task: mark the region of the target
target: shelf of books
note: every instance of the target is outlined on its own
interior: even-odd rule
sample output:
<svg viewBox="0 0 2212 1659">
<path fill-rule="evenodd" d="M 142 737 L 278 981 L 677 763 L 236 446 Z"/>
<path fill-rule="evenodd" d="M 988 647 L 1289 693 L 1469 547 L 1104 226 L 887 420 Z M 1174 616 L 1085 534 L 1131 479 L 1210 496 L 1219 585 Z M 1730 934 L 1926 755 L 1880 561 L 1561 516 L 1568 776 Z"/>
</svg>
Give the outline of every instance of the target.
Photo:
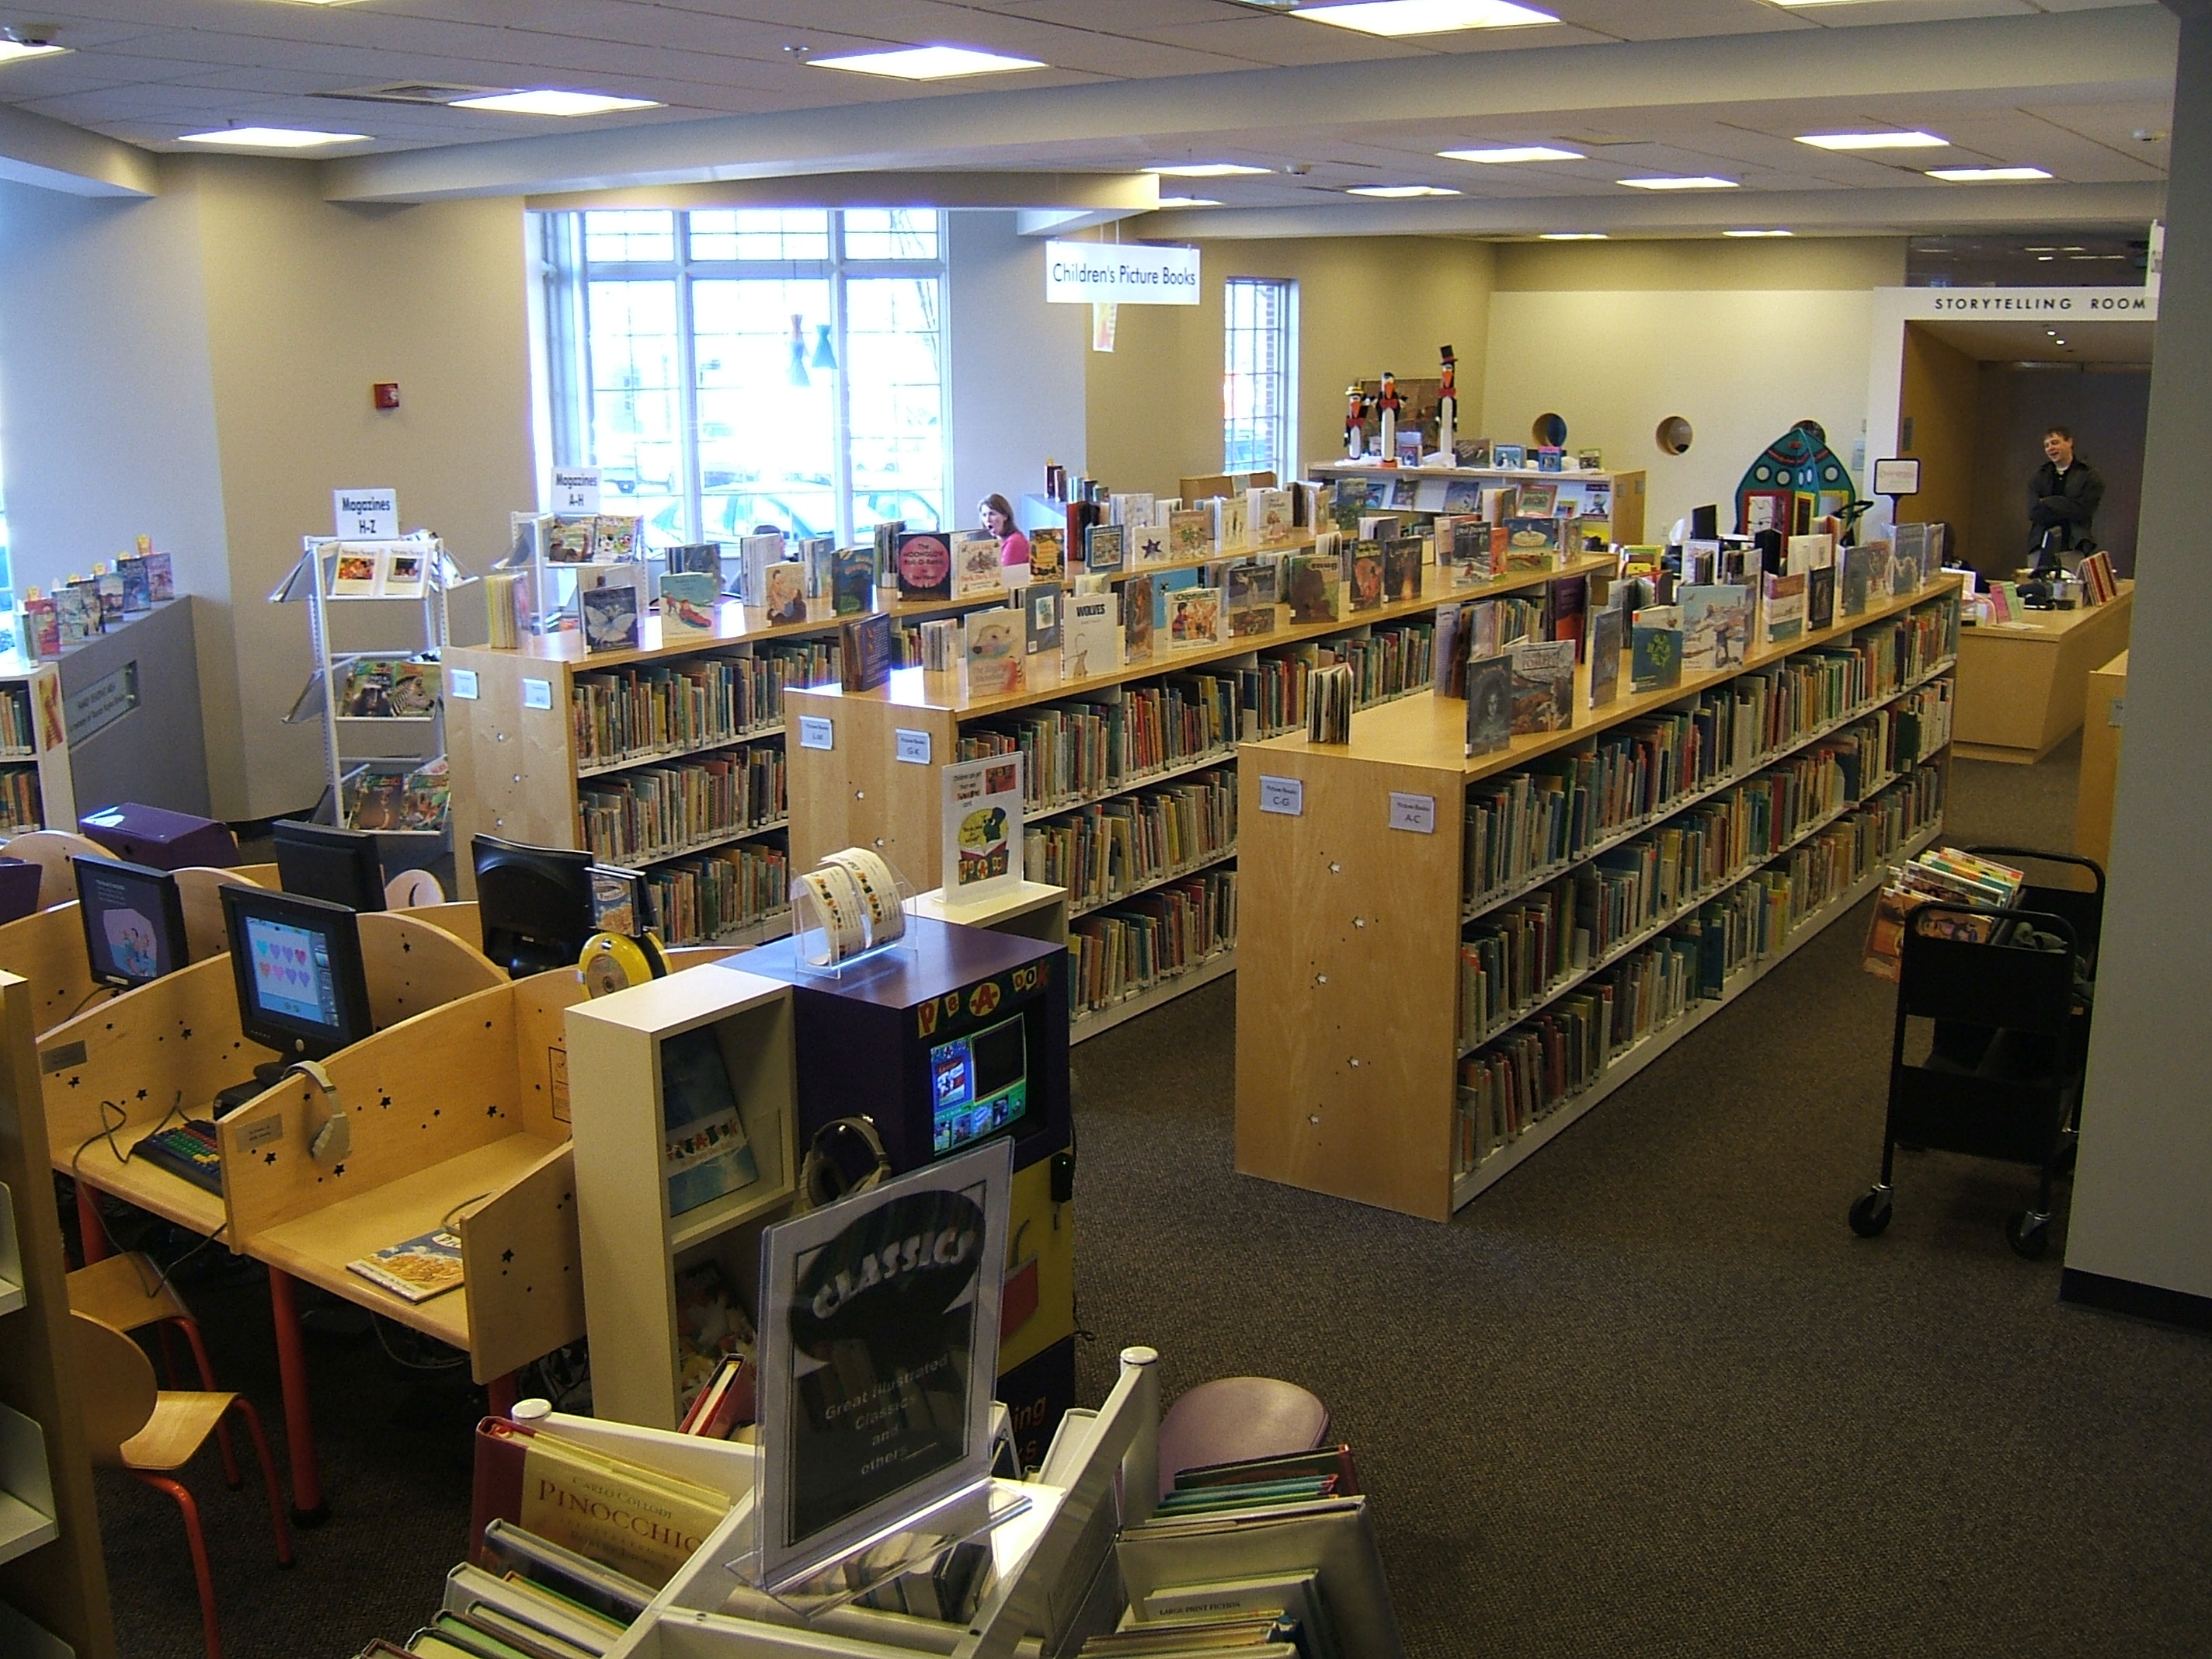
<svg viewBox="0 0 2212 1659">
<path fill-rule="evenodd" d="M 1337 511 L 1474 514 L 1494 523 L 1515 517 L 1572 519 L 1596 544 L 1632 545 L 1644 542 L 1646 474 L 1643 471 L 1542 470 L 1534 453 L 1483 444 L 1478 447 L 1489 457 L 1503 447 L 1508 452 L 1507 463 L 1459 466 L 1390 467 L 1376 461 L 1324 463 L 1308 468 L 1316 479 L 1328 483 Z"/>
<path fill-rule="evenodd" d="M 1246 916 L 1237 1018 L 1238 1170 L 1439 1221 L 1499 1178 L 1878 886 L 1885 870 L 1939 834 L 1948 775 L 1958 629 L 1958 577 L 1911 574 L 1827 626 L 1775 625 L 1749 605 L 1751 635 L 1712 667 L 1711 632 L 1649 690 L 1591 692 L 1590 663 L 1563 668 L 1554 718 L 1516 720 L 1520 734 L 1479 754 L 1467 701 L 1428 694 L 1358 716 L 1346 743 L 1316 744 L 1302 735 L 1243 744 L 1239 761 L 1240 860 L 1270 901 Z M 1619 650 L 1613 618 L 1588 635 Z M 1517 656 L 1508 704 L 1526 702 Z"/>
<path fill-rule="evenodd" d="M 1591 578 L 1613 570 L 1612 556 L 1532 557 L 1532 568 L 1486 579 L 1469 566 L 1424 564 L 1422 542 L 1356 542 L 1323 552 L 1261 548 L 1171 570 L 1136 568 L 1107 592 L 1019 592 L 1006 611 L 972 614 L 958 640 L 866 690 L 815 685 L 787 693 L 793 856 L 801 868 L 843 846 L 871 847 L 910 873 L 940 866 L 939 766 L 1008 752 L 1024 757 L 1024 876 L 1068 890 L 1073 1040 L 1080 1041 L 1235 969 L 1239 929 L 1239 743 L 1304 727 L 1311 677 L 1328 669 L 1348 683 L 1354 707 L 1372 708 L 1422 692 L 1430 682 L 1440 605 L 1495 598 L 1547 617 L 1554 607 L 1580 613 Z"/>
<path fill-rule="evenodd" d="M 77 824 L 58 665 L 52 661 L 32 661 L 12 651 L 0 653 L 0 837 L 44 828 L 75 830 Z"/>
</svg>

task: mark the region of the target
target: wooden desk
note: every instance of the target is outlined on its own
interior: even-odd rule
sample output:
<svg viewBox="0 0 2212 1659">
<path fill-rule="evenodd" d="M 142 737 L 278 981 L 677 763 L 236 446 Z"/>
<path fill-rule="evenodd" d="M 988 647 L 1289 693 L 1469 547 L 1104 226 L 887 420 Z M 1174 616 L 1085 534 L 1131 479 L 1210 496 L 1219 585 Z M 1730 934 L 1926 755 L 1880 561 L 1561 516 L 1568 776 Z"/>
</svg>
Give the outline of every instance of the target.
<svg viewBox="0 0 2212 1659">
<path fill-rule="evenodd" d="M 2075 833 L 2075 853 L 2094 860 L 2101 866 L 2108 866 L 2116 784 L 2122 739 L 2122 718 L 2130 653 L 2124 651 L 2087 676 Z"/>
<path fill-rule="evenodd" d="M 2132 581 L 2121 584 L 2121 595 L 2105 605 L 2066 611 L 2030 612 L 2016 624 L 1961 628 L 1954 728 L 1954 751 L 1960 757 L 2030 765 L 2044 757 L 2081 723 L 2087 677 L 2092 670 L 2126 648 L 2131 619 Z"/>
</svg>

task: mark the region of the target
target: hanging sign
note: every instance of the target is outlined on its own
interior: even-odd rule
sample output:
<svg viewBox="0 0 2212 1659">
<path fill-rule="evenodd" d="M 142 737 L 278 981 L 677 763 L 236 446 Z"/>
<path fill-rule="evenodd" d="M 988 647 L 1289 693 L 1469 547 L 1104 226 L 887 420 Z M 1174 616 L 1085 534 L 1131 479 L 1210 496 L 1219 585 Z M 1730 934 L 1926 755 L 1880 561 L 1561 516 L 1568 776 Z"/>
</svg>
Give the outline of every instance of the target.
<svg viewBox="0 0 2212 1659">
<path fill-rule="evenodd" d="M 557 514 L 598 514 L 601 499 L 601 470 L 596 466 L 554 469 L 551 473 L 551 510 Z"/>
<path fill-rule="evenodd" d="M 1046 245 L 1047 300 L 1054 303 L 1161 305 L 1196 306 L 1200 301 L 1200 251 L 1197 247 L 1050 240 Z"/>
</svg>

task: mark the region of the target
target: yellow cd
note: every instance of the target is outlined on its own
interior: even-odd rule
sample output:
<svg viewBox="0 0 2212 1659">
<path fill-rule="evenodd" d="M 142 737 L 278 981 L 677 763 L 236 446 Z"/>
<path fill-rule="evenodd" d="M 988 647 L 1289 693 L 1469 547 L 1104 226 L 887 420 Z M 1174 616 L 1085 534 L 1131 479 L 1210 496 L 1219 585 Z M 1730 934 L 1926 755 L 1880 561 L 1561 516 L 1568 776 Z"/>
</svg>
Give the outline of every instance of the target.
<svg viewBox="0 0 2212 1659">
<path fill-rule="evenodd" d="M 649 957 L 635 941 L 622 935 L 603 933 L 594 935 L 586 944 L 579 964 L 588 996 L 594 998 L 645 983 L 655 976 Z"/>
</svg>

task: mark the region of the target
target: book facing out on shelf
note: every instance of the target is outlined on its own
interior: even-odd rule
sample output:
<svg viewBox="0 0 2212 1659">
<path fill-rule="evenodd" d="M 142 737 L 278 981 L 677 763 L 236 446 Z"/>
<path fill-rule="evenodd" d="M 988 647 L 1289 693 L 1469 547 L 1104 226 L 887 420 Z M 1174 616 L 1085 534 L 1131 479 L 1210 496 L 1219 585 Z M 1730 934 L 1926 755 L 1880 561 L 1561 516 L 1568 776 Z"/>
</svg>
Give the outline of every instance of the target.
<svg viewBox="0 0 2212 1659">
<path fill-rule="evenodd" d="M 951 545 L 945 536 L 935 532 L 903 532 L 898 537 L 896 556 L 896 583 L 900 599 L 906 602 L 946 600 L 952 596 L 952 556 Z"/>
<path fill-rule="evenodd" d="M 1110 573 L 1123 570 L 1127 562 L 1127 527 L 1121 525 L 1094 524 L 1086 527 L 1085 533 L 1085 565 L 1087 571 Z"/>
<path fill-rule="evenodd" d="M 1513 687 L 1512 729 L 1514 736 L 1566 729 L 1572 723 L 1576 645 L 1571 641 L 1518 643 L 1508 648 Z"/>
<path fill-rule="evenodd" d="M 716 1031 L 712 1026 L 692 1029 L 661 1040 L 660 1060 L 664 1146 L 663 1170 L 671 1215 L 681 1214 L 750 1185 L 759 1178 L 757 1161 L 740 1116 L 738 1098 Z"/>
<path fill-rule="evenodd" d="M 1351 612 L 1379 608 L 1384 602 L 1387 578 L 1383 544 L 1375 539 L 1364 538 L 1352 543 L 1349 556 L 1349 576 L 1346 605 Z"/>
<path fill-rule="evenodd" d="M 1118 617 L 1120 597 L 1110 593 L 1079 595 L 1068 601 L 1061 640 L 1063 677 L 1077 678 L 1109 672 L 1121 665 L 1121 625 Z"/>
<path fill-rule="evenodd" d="M 1470 658 L 1466 667 L 1467 731 L 1465 754 L 1470 757 L 1502 750 L 1509 746 L 1513 732 L 1514 696 L 1512 664 L 1510 655 L 1501 654 Z"/>
<path fill-rule="evenodd" d="M 457 1233 L 442 1227 L 374 1251 L 372 1255 L 348 1262 L 348 1270 L 416 1304 L 459 1287 L 465 1279 L 460 1240 Z"/>
<path fill-rule="evenodd" d="M 1679 686 L 1682 672 L 1685 639 L 1680 606 L 1655 606 L 1636 612 L 1631 625 L 1632 647 L 1631 653 L 1632 690 L 1640 693 Z"/>
<path fill-rule="evenodd" d="M 840 627 L 842 689 L 848 693 L 878 690 L 888 683 L 893 662 L 893 623 L 889 613 L 879 611 L 847 620 Z"/>
<path fill-rule="evenodd" d="M 1167 639 L 1170 649 L 1191 649 L 1219 642 L 1222 635 L 1222 590 L 1218 587 L 1193 586 L 1168 592 Z"/>
<path fill-rule="evenodd" d="M 872 548 L 860 547 L 838 550 L 834 558 L 831 599 L 833 615 L 842 616 L 864 614 L 873 608 L 876 586 L 874 551 Z"/>
<path fill-rule="evenodd" d="M 999 591 L 1004 587 L 1000 542 L 998 538 L 982 534 L 963 535 L 953 542 L 954 564 L 953 593 L 956 598 L 976 597 Z"/>
<path fill-rule="evenodd" d="M 1123 661 L 1127 664 L 1146 663 L 1152 659 L 1155 622 L 1154 577 L 1142 574 L 1131 577 L 1121 588 L 1121 621 L 1123 634 Z"/>
<path fill-rule="evenodd" d="M 1819 632 L 1830 628 L 1834 623 L 1838 571 L 1832 564 L 1805 573 L 1805 623 L 1808 632 Z"/>
<path fill-rule="evenodd" d="M 1049 527 L 1031 532 L 1028 538 L 1030 546 L 1030 577 L 1032 582 L 1060 580 L 1065 571 L 1065 531 L 1060 528 Z"/>
<path fill-rule="evenodd" d="M 1612 702 L 1618 693 L 1626 615 L 1616 607 L 1607 607 L 1590 614 L 1587 655 L 1589 665 L 1589 705 L 1595 708 Z"/>
<path fill-rule="evenodd" d="M 1276 619 L 1276 573 L 1273 568 L 1239 564 L 1227 571 L 1224 586 L 1229 633 L 1231 637 L 1250 637 L 1274 632 Z"/>
<path fill-rule="evenodd" d="M 802 623 L 807 620 L 807 572 L 805 565 L 798 560 L 786 560 L 765 565 L 762 572 L 761 603 L 767 622 L 771 624 Z"/>
<path fill-rule="evenodd" d="M 581 629 L 587 653 L 636 648 L 640 641 L 641 608 L 639 590 L 632 581 L 609 581 L 594 587 L 579 589 L 578 602 Z"/>
<path fill-rule="evenodd" d="M 806 569 L 806 592 L 809 599 L 830 599 L 834 588 L 834 572 L 836 548 L 836 538 L 831 536 L 810 536 L 799 539 L 796 544 L 795 555 Z"/>
<path fill-rule="evenodd" d="M 1753 610 L 1752 588 L 1740 584 L 1686 584 L 1678 590 L 1684 635 L 1681 666 L 1693 672 L 1710 672 L 1739 666 L 1746 660 L 1750 647 Z"/>
<path fill-rule="evenodd" d="M 1158 525 L 1126 526 L 1125 545 L 1127 551 L 1126 568 L 1167 563 L 1172 561 L 1168 526 Z"/>
<path fill-rule="evenodd" d="M 1023 690 L 1025 683 L 1023 620 L 1008 611 L 979 612 L 969 617 L 965 624 L 969 695 L 972 697 L 1008 695 Z"/>
<path fill-rule="evenodd" d="M 1546 600 L 1550 614 L 1550 635 L 1553 640 L 1576 643 L 1578 652 L 1585 635 L 1589 583 L 1587 576 L 1577 575 L 1557 579 L 1547 585 Z"/>
<path fill-rule="evenodd" d="M 714 631 L 718 625 L 720 582 L 718 575 L 699 571 L 670 570 L 660 577 L 660 610 L 664 639 L 688 634 L 696 635 Z"/>
<path fill-rule="evenodd" d="M 731 1501 L 720 1492 L 544 1430 L 532 1432 L 502 1419 L 487 1418 L 478 1424 L 471 1560 L 493 1573 L 514 1570 L 518 1555 L 534 1565 L 566 1567 L 565 1576 L 595 1587 L 634 1617 L 635 1591 L 592 1569 L 611 1570 L 650 1591 L 659 1589 L 726 1515 Z M 536 1541 L 584 1559 L 571 1565 L 532 1548 Z M 529 1537 L 503 1537 L 502 1522 Z M 540 1573 L 524 1566 L 520 1576 L 543 1583 Z M 629 1524 L 641 1516 L 653 1524 Z"/>
<path fill-rule="evenodd" d="M 1287 562 L 1287 599 L 1292 624 L 1337 621 L 1341 567 L 1340 554 L 1292 555 Z"/>
<path fill-rule="evenodd" d="M 1170 557 L 1178 562 L 1211 557 L 1212 550 L 1209 533 L 1209 515 L 1200 508 L 1180 508 L 1172 511 L 1170 517 L 1168 549 Z"/>
<path fill-rule="evenodd" d="M 1558 568 L 1562 542 L 1559 520 L 1549 517 L 1513 516 L 1504 520 L 1505 547 L 1505 569 L 1510 573 L 1535 572 Z"/>
<path fill-rule="evenodd" d="M 1065 595 L 1060 583 L 1034 581 L 1015 591 L 1012 603 L 1020 610 L 1024 621 L 1025 655 L 1033 656 L 1058 651 L 1062 635 L 1062 616 Z"/>
<path fill-rule="evenodd" d="M 1414 600 L 1419 599 L 1424 557 L 1424 544 L 1419 537 L 1398 537 L 1384 544 L 1384 587 L 1390 601 Z"/>
</svg>

